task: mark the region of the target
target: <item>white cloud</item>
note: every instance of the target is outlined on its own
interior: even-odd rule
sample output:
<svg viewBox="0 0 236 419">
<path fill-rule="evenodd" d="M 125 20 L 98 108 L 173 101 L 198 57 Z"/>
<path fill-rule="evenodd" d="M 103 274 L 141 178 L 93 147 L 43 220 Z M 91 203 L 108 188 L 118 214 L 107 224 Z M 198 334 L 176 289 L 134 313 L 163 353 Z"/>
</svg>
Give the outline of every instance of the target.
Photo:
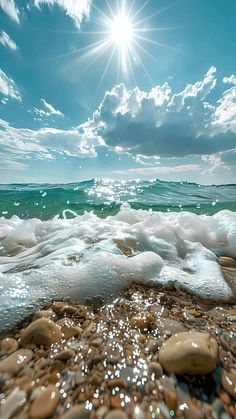
<svg viewBox="0 0 236 419">
<path fill-rule="evenodd" d="M 199 164 L 180 164 L 182 165 L 168 166 L 159 166 L 135 168 L 128 169 L 127 172 L 135 176 L 138 176 L 143 177 L 141 176 L 155 177 L 161 175 L 175 173 L 196 172 L 198 172 L 201 168 Z M 118 171 L 115 173 L 119 173 Z"/>
<path fill-rule="evenodd" d="M 229 76 L 231 77 L 224 77 L 223 79 L 223 83 L 233 84 L 236 85 L 236 76 L 234 75 Z"/>
<path fill-rule="evenodd" d="M 168 82 L 161 86 L 157 86 L 148 92 L 141 91 L 137 87 L 132 90 L 127 90 L 124 84 L 115 86 L 110 92 L 106 92 L 104 98 L 90 121 L 80 127 L 85 136 L 88 129 L 104 140 L 105 144 L 114 150 L 125 151 L 135 155 L 170 157 L 183 157 L 189 155 L 209 155 L 234 148 L 236 140 L 236 85 L 223 92 L 222 96 L 215 104 L 211 104 L 207 97 L 217 84 L 216 67 L 211 67 L 202 79 L 193 84 L 188 84 L 181 92 L 173 94 Z M 230 76 L 230 83 L 234 81 L 234 76 Z"/>
<path fill-rule="evenodd" d="M 1 99 L 1 103 L 4 105 L 7 104 L 8 100 L 8 97 L 3 97 L 5 98 Z"/>
<path fill-rule="evenodd" d="M 13 128 L 8 122 L 0 119 L 0 156 L 5 155 L 6 159 L 16 162 L 20 162 L 34 159 L 35 160 L 53 160 L 60 155 L 66 157 L 96 157 L 96 146 L 101 145 L 96 138 L 86 138 L 77 130 L 68 130 L 68 131 L 51 128 L 42 128 L 37 130 Z"/>
<path fill-rule="evenodd" d="M 18 23 L 20 22 L 20 12 L 14 0 L 0 0 L 0 8 L 13 20 Z"/>
<path fill-rule="evenodd" d="M 18 88 L 16 84 L 13 79 L 11 79 L 1 68 L 0 71 L 0 93 L 4 95 L 4 96 L 8 96 L 19 101 L 22 101 L 22 99 Z"/>
<path fill-rule="evenodd" d="M 83 18 L 88 18 L 89 16 L 91 4 L 92 0 L 34 0 L 34 3 L 36 7 L 40 8 L 41 5 L 46 4 L 46 5 L 51 6 L 57 5 L 58 6 L 66 12 L 66 15 L 73 19 L 77 27 L 80 27 L 81 21 L 82 23 Z"/>
<path fill-rule="evenodd" d="M 49 104 L 45 99 L 41 99 L 41 102 L 43 106 L 43 108 L 35 108 L 33 109 L 33 113 L 42 118 L 42 117 L 46 117 L 57 116 L 63 117 L 64 115 L 61 111 L 53 107 L 53 105 Z"/>
<path fill-rule="evenodd" d="M 15 52 L 18 48 L 17 44 L 13 41 L 5 31 L 2 31 L 0 35 L 0 42 L 3 46 L 7 47 Z"/>
</svg>

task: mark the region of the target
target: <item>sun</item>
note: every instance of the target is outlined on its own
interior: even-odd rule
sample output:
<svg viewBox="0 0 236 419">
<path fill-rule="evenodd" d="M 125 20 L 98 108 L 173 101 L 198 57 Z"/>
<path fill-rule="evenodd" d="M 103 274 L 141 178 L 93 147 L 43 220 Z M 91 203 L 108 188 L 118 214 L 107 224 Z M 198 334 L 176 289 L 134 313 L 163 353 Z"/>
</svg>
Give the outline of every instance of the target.
<svg viewBox="0 0 236 419">
<path fill-rule="evenodd" d="M 136 70 L 144 75 L 147 80 L 153 85 L 153 80 L 145 64 L 147 59 L 159 64 L 159 59 L 154 48 L 167 48 L 176 49 L 159 41 L 157 34 L 161 31 L 167 31 L 177 29 L 173 27 L 166 27 L 152 26 L 152 22 L 154 17 L 159 15 L 170 8 L 172 4 L 167 6 L 162 9 L 156 9 L 153 14 L 145 14 L 145 10 L 151 0 L 102 0 L 103 7 L 99 8 L 95 1 L 91 3 L 94 15 L 93 19 L 96 29 L 91 31 L 80 31 L 79 36 L 92 36 L 94 41 L 85 46 L 74 50 L 59 57 L 60 58 L 71 55 L 78 55 L 77 62 L 81 67 L 81 73 L 86 71 L 98 62 L 103 60 L 104 65 L 92 102 L 92 104 L 97 95 L 107 74 L 111 68 L 113 62 L 115 64 L 111 77 L 115 78 L 117 84 L 122 82 L 126 79 L 132 80 L 134 85 L 137 86 Z"/>
<path fill-rule="evenodd" d="M 128 48 L 131 44 L 133 40 L 134 36 L 134 30 L 132 22 L 129 18 L 129 17 L 123 14 L 122 15 L 118 15 L 111 23 L 110 30 L 110 38 L 113 43 L 117 45 L 121 48 Z"/>
</svg>

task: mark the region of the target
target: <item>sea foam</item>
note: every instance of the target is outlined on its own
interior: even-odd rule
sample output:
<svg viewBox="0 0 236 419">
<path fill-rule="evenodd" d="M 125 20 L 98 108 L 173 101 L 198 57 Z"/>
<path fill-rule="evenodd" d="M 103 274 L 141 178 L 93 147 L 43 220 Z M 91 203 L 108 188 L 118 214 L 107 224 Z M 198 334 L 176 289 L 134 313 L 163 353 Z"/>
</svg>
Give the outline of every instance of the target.
<svg viewBox="0 0 236 419">
<path fill-rule="evenodd" d="M 54 299 L 69 299 L 73 301 L 84 303 L 93 298 L 106 298 L 121 292 L 134 281 L 146 284 L 178 285 L 202 297 L 218 300 L 227 300 L 232 297 L 232 291 L 223 278 L 216 256 L 225 255 L 236 258 L 236 213 L 227 210 L 219 212 L 213 216 L 197 215 L 187 212 L 156 212 L 131 209 L 128 204 L 124 204 L 115 216 L 109 216 L 103 219 L 90 212 L 72 219 L 61 219 L 57 218 L 47 221 L 36 219 L 23 220 L 14 215 L 11 219 L 0 218 L 0 330 L 12 327 L 37 309 L 45 306 Z"/>
</svg>

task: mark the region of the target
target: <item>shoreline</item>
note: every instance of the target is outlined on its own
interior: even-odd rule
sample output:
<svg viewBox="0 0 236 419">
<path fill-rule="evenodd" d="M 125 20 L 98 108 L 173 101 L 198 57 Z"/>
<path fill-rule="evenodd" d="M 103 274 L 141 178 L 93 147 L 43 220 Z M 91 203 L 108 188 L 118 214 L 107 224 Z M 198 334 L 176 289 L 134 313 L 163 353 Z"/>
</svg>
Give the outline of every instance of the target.
<svg viewBox="0 0 236 419">
<path fill-rule="evenodd" d="M 31 320 L 26 322 L 3 339 L 0 344 L 1 351 L 0 366 L 1 406 L 3 418 L 36 419 L 51 417 L 64 419 L 81 418 L 133 419 L 152 418 L 232 418 L 236 417 L 236 390 L 229 383 L 232 379 L 236 388 L 236 305 L 203 300 L 184 291 L 157 287 L 144 287 L 137 284 L 131 286 L 123 296 L 101 306 L 89 307 L 62 302 L 55 302 L 45 310 L 36 313 Z M 194 359 L 194 374 L 190 371 L 193 367 L 191 349 L 188 343 L 190 338 L 200 348 Z M 174 349 L 173 335 L 178 337 L 181 351 Z M 174 364 L 171 369 L 166 358 L 171 357 Z M 209 341 L 213 349 L 209 354 Z"/>
</svg>

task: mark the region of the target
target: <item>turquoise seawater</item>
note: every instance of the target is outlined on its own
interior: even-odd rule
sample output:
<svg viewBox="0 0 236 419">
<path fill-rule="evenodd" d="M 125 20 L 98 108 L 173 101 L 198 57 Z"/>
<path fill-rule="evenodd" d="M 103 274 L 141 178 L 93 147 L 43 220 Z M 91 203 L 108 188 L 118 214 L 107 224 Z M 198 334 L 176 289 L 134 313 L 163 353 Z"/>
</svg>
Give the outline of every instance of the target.
<svg viewBox="0 0 236 419">
<path fill-rule="evenodd" d="M 61 218 L 73 218 L 76 214 L 80 215 L 87 211 L 92 211 L 97 215 L 103 217 L 116 214 L 123 203 L 128 202 L 133 209 L 151 209 L 155 211 L 187 211 L 198 214 L 206 214 L 211 215 L 223 209 L 236 211 L 236 185 L 217 185 L 207 186 L 184 182 L 168 182 L 157 180 L 144 180 L 122 181 L 91 179 L 87 181 L 67 184 L 22 184 L 0 185 L 0 216 L 10 218 L 13 214 L 25 219 L 34 218 L 47 220 L 57 216 Z"/>
</svg>

